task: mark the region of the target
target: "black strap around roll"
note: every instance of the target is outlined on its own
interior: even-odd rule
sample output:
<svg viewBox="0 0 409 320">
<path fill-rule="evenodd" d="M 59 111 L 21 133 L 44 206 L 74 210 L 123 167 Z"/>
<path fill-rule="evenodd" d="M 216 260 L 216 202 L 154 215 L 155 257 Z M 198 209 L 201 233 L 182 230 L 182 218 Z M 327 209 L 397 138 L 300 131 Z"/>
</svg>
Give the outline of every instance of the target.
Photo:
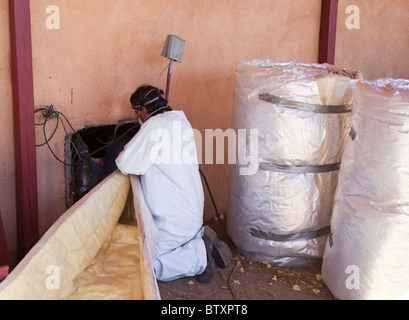
<svg viewBox="0 0 409 320">
<path fill-rule="evenodd" d="M 309 230 L 297 233 L 291 234 L 277 234 L 265 232 L 254 228 L 250 228 L 250 234 L 254 237 L 266 240 L 274 241 L 279 242 L 283 242 L 301 240 L 308 240 L 318 238 L 327 235 L 332 231 L 330 225 L 325 227 L 318 230 Z"/>
<path fill-rule="evenodd" d="M 287 100 L 274 95 L 266 93 L 263 94 L 259 94 L 259 99 L 279 106 L 295 109 L 308 112 L 330 114 L 334 114 L 347 113 L 352 111 L 352 104 L 346 105 L 322 105 L 305 103 Z"/>
<path fill-rule="evenodd" d="M 340 169 L 341 163 L 328 164 L 324 165 L 299 166 L 292 166 L 280 165 L 268 163 L 260 163 L 259 170 L 264 171 L 269 171 L 287 173 L 320 173 L 336 171 Z"/>
<path fill-rule="evenodd" d="M 351 128 L 350 134 L 349 134 L 353 142 L 356 138 L 357 136 L 357 133 L 354 128 Z"/>
</svg>

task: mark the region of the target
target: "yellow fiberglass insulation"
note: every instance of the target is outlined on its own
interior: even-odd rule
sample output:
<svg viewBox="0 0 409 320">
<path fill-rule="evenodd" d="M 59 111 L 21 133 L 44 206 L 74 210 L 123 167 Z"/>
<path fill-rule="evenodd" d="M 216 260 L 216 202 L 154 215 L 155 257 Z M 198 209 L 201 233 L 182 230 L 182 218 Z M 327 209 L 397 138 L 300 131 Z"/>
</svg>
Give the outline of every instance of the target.
<svg viewBox="0 0 409 320">
<path fill-rule="evenodd" d="M 115 172 L 69 209 L 46 233 L 0 285 L 0 300 L 143 300 L 160 299 L 159 293 L 152 265 L 152 254 L 154 249 L 155 239 L 153 219 L 144 199 L 139 177 L 124 176 L 119 172 Z"/>
<path fill-rule="evenodd" d="M 141 281 L 140 258 L 140 237 L 138 227 L 130 225 L 117 224 L 110 236 L 102 246 L 99 252 L 92 263 L 73 281 L 78 288 L 68 299 L 95 300 L 102 300 L 106 299 L 113 300 L 140 300 L 144 298 Z"/>
</svg>

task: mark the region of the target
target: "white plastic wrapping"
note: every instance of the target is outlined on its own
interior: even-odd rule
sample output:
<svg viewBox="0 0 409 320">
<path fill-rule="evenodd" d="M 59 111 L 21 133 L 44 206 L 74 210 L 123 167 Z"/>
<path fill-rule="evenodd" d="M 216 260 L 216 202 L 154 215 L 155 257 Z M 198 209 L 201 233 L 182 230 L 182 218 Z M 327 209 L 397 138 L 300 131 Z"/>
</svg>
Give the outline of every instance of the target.
<svg viewBox="0 0 409 320">
<path fill-rule="evenodd" d="M 247 154 L 249 158 L 256 158 L 260 169 L 251 174 L 244 175 L 242 170 L 247 164 L 241 161 L 236 165 L 231 165 L 230 180 L 229 209 L 227 221 L 228 234 L 241 252 L 248 257 L 255 260 L 267 260 L 281 266 L 304 266 L 313 264 L 322 257 L 330 222 L 333 198 L 337 182 L 338 173 L 337 168 L 320 173 L 301 173 L 293 171 L 301 166 L 314 170 L 325 165 L 339 164 L 347 137 L 350 131 L 350 112 L 334 113 L 323 113 L 304 110 L 303 106 L 317 105 L 330 112 L 340 106 L 351 106 L 354 83 L 361 77 L 360 72 L 349 72 L 329 65 L 286 63 L 256 60 L 239 64 L 236 70 L 236 79 L 233 124 L 235 130 L 245 129 L 247 134 Z M 258 129 L 258 147 L 254 153 L 249 136 L 252 129 Z M 266 164 L 291 169 L 284 172 L 262 168 Z M 263 93 L 282 101 L 276 103 L 261 100 Z"/>
<path fill-rule="evenodd" d="M 332 233 L 326 246 L 322 269 L 322 276 L 334 296 L 340 299 L 409 299 L 409 112 L 409 80 L 385 78 L 372 81 L 359 82 L 356 87 L 351 122 L 354 134 L 348 139 L 340 170 L 339 183 L 335 198 L 333 215 L 331 225 Z"/>
</svg>

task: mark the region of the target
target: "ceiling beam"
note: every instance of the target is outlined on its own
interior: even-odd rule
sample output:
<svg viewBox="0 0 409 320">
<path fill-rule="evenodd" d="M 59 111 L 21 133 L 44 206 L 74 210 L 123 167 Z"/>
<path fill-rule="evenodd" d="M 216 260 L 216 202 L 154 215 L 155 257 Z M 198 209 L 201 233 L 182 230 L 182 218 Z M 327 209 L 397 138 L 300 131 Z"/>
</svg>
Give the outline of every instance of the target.
<svg viewBox="0 0 409 320">
<path fill-rule="evenodd" d="M 14 121 L 15 155 L 16 197 L 17 235 L 18 255 L 18 259 L 22 258 L 38 240 L 38 207 L 35 134 L 34 105 L 33 73 L 32 60 L 31 26 L 30 15 L 30 0 L 9 0 L 10 28 L 11 55 L 12 71 Z"/>
</svg>

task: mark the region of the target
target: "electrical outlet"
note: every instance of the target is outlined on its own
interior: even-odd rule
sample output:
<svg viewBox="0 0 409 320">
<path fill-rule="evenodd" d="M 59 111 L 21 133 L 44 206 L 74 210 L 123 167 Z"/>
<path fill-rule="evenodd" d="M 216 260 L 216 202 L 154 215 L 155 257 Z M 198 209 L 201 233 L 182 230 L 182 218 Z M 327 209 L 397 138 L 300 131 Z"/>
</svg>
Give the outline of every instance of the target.
<svg viewBox="0 0 409 320">
<path fill-rule="evenodd" d="M 186 41 L 175 35 L 168 35 L 162 52 L 162 56 L 178 62 L 182 62 L 183 58 L 185 42 Z"/>
</svg>

